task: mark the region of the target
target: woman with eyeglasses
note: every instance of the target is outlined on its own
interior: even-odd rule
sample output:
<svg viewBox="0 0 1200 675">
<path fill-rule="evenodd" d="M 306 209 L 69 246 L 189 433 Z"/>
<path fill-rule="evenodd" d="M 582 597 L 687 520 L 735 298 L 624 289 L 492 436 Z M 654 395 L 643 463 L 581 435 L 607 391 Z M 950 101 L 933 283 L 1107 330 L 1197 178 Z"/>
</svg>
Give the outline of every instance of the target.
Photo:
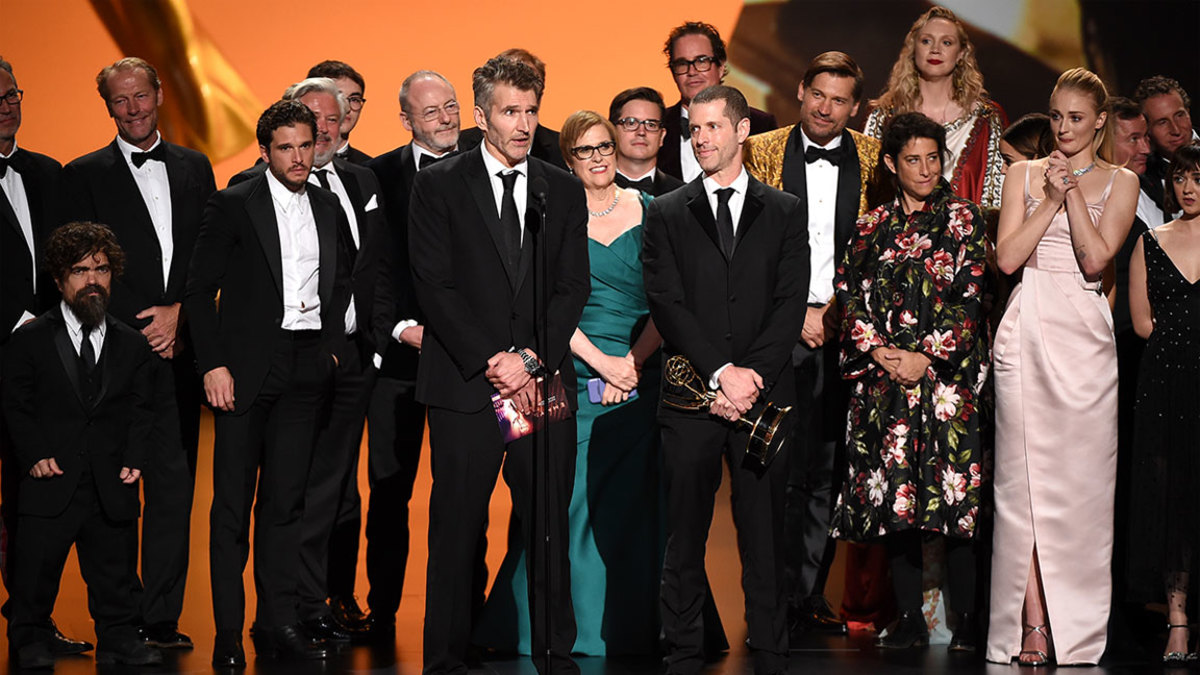
<svg viewBox="0 0 1200 675">
<path fill-rule="evenodd" d="M 956 195 L 967 199 L 985 208 L 999 208 L 1004 165 L 999 146 L 1001 134 L 1007 124 L 1003 109 L 988 97 L 975 57 L 975 50 L 962 24 L 952 11 L 935 5 L 919 17 L 909 29 L 882 96 L 871 102 L 872 109 L 863 131 L 869 135 L 879 139 L 888 120 L 898 114 L 915 111 L 922 113 L 945 127 L 948 155 L 942 171 Z"/>
<path fill-rule="evenodd" d="M 561 131 L 560 146 L 569 167 L 582 183 L 587 198 L 591 294 L 570 344 L 577 374 L 577 453 L 575 481 L 569 513 L 572 598 L 578 632 L 573 653 L 592 655 L 650 654 L 655 651 L 659 630 L 657 610 L 661 539 L 659 462 L 656 419 L 660 337 L 649 315 L 641 271 L 642 222 L 648 195 L 615 185 L 615 128 L 596 112 L 578 111 L 567 118 Z M 525 555 L 510 544 L 476 634 L 481 645 L 529 653 Z"/>
</svg>

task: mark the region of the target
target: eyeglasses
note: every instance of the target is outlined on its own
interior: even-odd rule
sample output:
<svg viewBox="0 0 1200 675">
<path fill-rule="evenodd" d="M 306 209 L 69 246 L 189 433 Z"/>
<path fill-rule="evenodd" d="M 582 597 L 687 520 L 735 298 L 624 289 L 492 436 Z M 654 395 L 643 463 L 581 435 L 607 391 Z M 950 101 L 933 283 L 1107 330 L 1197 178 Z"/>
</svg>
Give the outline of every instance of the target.
<svg viewBox="0 0 1200 675">
<path fill-rule="evenodd" d="M 361 96 L 356 95 L 352 95 L 346 98 L 346 99 L 350 109 L 356 111 L 361 110 L 361 109 L 367 100 Z"/>
<path fill-rule="evenodd" d="M 672 60 L 668 65 L 672 73 L 676 75 L 682 75 L 688 72 L 689 68 L 693 68 L 698 72 L 706 72 L 719 62 L 712 56 L 703 55 L 691 60 L 681 59 Z"/>
<path fill-rule="evenodd" d="M 607 141 L 594 146 L 578 146 L 570 149 L 570 153 L 577 159 L 581 161 L 585 161 L 592 158 L 594 153 L 597 152 L 602 156 L 610 156 L 615 152 L 616 144 L 611 141 Z"/>
<path fill-rule="evenodd" d="M 631 116 L 617 120 L 617 125 L 627 132 L 636 132 L 639 126 L 643 126 L 647 132 L 653 132 L 658 131 L 661 127 L 661 121 L 657 119 L 648 119 L 642 120 Z"/>
<path fill-rule="evenodd" d="M 421 119 L 426 122 L 432 122 L 438 119 L 443 111 L 449 116 L 453 116 L 459 114 L 460 110 L 459 102 L 452 100 L 439 107 L 429 107 L 418 113 L 413 113 L 405 112 L 411 117 L 416 117 Z"/>
<path fill-rule="evenodd" d="M 23 98 L 23 90 L 17 89 L 13 89 L 0 96 L 0 101 L 7 102 L 10 106 L 15 106 L 20 104 Z"/>
</svg>

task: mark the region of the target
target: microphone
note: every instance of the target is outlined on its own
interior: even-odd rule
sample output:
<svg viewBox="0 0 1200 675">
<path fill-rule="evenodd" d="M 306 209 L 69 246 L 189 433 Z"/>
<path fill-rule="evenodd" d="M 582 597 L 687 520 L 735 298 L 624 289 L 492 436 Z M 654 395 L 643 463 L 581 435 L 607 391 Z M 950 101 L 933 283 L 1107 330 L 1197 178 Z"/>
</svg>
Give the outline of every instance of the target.
<svg viewBox="0 0 1200 675">
<path fill-rule="evenodd" d="M 534 178 L 530 182 L 529 192 L 531 199 L 531 207 L 538 212 L 538 214 L 544 218 L 546 214 L 546 210 L 548 186 L 547 182 L 544 177 L 539 176 Z M 541 218 L 528 220 L 525 226 L 535 234 L 540 230 L 541 223 Z"/>
</svg>

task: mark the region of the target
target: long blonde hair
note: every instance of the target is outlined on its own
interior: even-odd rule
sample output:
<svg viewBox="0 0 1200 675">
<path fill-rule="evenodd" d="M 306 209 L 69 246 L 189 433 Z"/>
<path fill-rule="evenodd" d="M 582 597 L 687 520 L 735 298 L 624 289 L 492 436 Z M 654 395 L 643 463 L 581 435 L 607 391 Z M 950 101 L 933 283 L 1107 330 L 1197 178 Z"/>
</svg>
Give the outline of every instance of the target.
<svg viewBox="0 0 1200 675">
<path fill-rule="evenodd" d="M 933 19 L 944 19 L 954 24 L 963 51 L 952 73 L 953 100 L 961 106 L 965 112 L 970 112 L 975 102 L 988 96 L 984 86 L 984 80 L 977 64 L 974 47 L 968 36 L 962 23 L 952 11 L 940 6 L 934 6 L 920 16 L 912 25 L 905 39 L 897 60 L 892 68 L 886 88 L 879 98 L 870 102 L 872 107 L 884 110 L 889 116 L 905 112 L 915 111 L 920 100 L 919 75 L 915 65 L 915 48 L 920 31 Z"/>
<path fill-rule="evenodd" d="M 1114 127 L 1107 90 L 1104 84 L 1096 74 L 1082 67 L 1077 67 L 1061 73 L 1051 94 L 1051 100 L 1059 90 L 1074 90 L 1090 98 L 1094 105 L 1097 113 L 1106 113 L 1104 125 L 1095 134 L 1092 144 L 1093 152 L 1098 159 L 1111 166 L 1113 165 L 1114 149 Z"/>
</svg>

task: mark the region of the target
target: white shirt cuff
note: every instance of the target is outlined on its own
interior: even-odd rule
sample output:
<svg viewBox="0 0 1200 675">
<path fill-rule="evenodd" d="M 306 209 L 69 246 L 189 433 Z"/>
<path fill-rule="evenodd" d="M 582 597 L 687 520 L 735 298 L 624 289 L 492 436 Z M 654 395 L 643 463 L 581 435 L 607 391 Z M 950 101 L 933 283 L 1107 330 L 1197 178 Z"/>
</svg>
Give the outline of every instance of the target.
<svg viewBox="0 0 1200 675">
<path fill-rule="evenodd" d="M 719 377 L 725 369 L 733 365 L 732 362 L 723 365 L 714 372 L 710 378 L 708 385 L 711 390 L 716 390 L 720 388 Z"/>
<path fill-rule="evenodd" d="M 408 328 L 419 325 L 416 320 L 409 319 L 398 322 L 394 328 L 391 334 L 392 339 L 398 342 L 400 341 L 400 335 Z"/>
<path fill-rule="evenodd" d="M 37 318 L 26 309 L 16 323 L 11 329 L 10 334 L 26 322 L 32 319 Z"/>
</svg>

